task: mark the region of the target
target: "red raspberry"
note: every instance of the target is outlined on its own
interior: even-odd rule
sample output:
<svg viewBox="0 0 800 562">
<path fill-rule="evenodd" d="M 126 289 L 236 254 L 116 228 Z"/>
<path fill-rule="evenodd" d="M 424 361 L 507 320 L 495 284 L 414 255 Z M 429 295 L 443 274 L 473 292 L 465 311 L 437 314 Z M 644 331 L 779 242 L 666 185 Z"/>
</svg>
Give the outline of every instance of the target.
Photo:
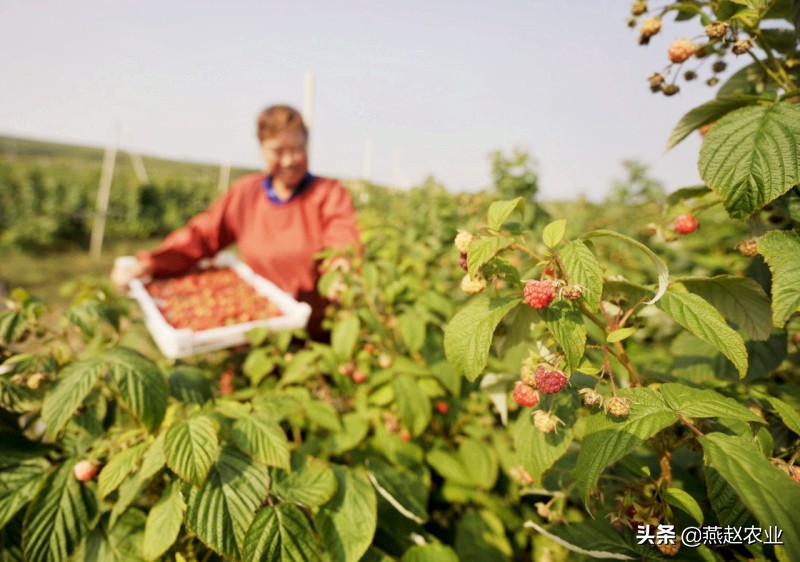
<svg viewBox="0 0 800 562">
<path fill-rule="evenodd" d="M 73 474 L 78 481 L 87 481 L 93 479 L 99 470 L 99 465 L 87 460 L 82 460 L 75 464 L 73 468 Z"/>
<path fill-rule="evenodd" d="M 367 375 L 364 371 L 360 370 L 355 370 L 352 375 L 352 379 L 356 384 L 360 384 L 364 382 L 366 380 L 367 376 Z"/>
<path fill-rule="evenodd" d="M 695 217 L 691 214 L 686 214 L 682 214 L 677 217 L 674 222 L 674 228 L 677 233 L 682 234 L 689 234 L 698 229 L 698 223 Z"/>
<path fill-rule="evenodd" d="M 443 415 L 448 413 L 449 411 L 449 405 L 444 401 L 438 401 L 436 404 L 436 408 L 439 413 Z"/>
<path fill-rule="evenodd" d="M 540 397 L 537 390 L 532 387 L 521 382 L 517 382 L 514 387 L 513 396 L 514 400 L 521 405 L 527 407 L 532 407 L 537 405 Z"/>
<path fill-rule="evenodd" d="M 557 370 L 550 370 L 548 371 L 543 369 L 541 373 L 537 371 L 536 378 L 537 387 L 543 394 L 553 394 L 562 390 L 567 382 L 567 378 L 565 374 Z"/>
<path fill-rule="evenodd" d="M 553 284 L 548 281 L 529 280 L 526 284 L 524 290 L 524 298 L 526 303 L 537 310 L 545 309 L 552 301 L 555 297 L 556 293 Z"/>
<path fill-rule="evenodd" d="M 459 257 L 459 265 L 464 271 L 468 271 L 468 257 L 466 253 L 461 253 Z"/>
<path fill-rule="evenodd" d="M 697 52 L 697 46 L 691 40 L 683 38 L 674 40 L 669 47 L 668 54 L 670 61 L 674 63 L 681 63 L 692 57 Z"/>
</svg>

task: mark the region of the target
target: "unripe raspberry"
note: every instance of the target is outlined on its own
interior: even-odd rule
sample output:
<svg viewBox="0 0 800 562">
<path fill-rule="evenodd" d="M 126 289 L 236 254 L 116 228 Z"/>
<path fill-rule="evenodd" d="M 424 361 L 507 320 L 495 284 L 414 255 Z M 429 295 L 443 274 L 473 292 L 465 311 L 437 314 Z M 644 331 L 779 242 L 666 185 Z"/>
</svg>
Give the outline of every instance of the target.
<svg viewBox="0 0 800 562">
<path fill-rule="evenodd" d="M 725 71 L 727 67 L 727 65 L 724 61 L 720 60 L 717 61 L 712 64 L 712 71 L 716 73 L 720 73 Z"/>
<path fill-rule="evenodd" d="M 679 545 L 677 542 L 674 544 L 661 544 L 659 543 L 656 545 L 659 551 L 663 554 L 670 557 L 674 556 L 678 553 L 679 549 Z"/>
<path fill-rule="evenodd" d="M 736 41 L 732 47 L 732 52 L 737 55 L 742 55 L 749 51 L 752 47 L 752 41 L 749 39 L 742 40 Z"/>
<path fill-rule="evenodd" d="M 673 41 L 668 48 L 668 56 L 670 61 L 674 63 L 680 63 L 684 62 L 693 56 L 696 52 L 698 47 L 693 41 L 685 38 L 681 38 Z"/>
<path fill-rule="evenodd" d="M 800 466 L 794 466 L 789 467 L 790 475 L 792 478 L 796 483 L 800 484 Z"/>
<path fill-rule="evenodd" d="M 591 406 L 597 405 L 601 405 L 603 401 L 603 398 L 601 394 L 594 390 L 589 388 L 583 388 L 578 391 L 581 397 L 584 404 Z"/>
<path fill-rule="evenodd" d="M 355 363 L 351 360 L 346 362 L 339 365 L 337 369 L 338 373 L 342 375 L 350 377 L 354 373 L 355 369 Z"/>
<path fill-rule="evenodd" d="M 401 440 L 407 442 L 411 441 L 412 437 L 412 436 L 409 430 L 405 428 L 404 428 L 400 430 L 399 436 Z"/>
<path fill-rule="evenodd" d="M 605 404 L 606 411 L 613 416 L 618 417 L 624 417 L 630 414 L 630 410 L 629 399 L 615 396 L 608 399 Z"/>
<path fill-rule="evenodd" d="M 531 485 L 534 481 L 530 474 L 526 470 L 522 465 L 517 465 L 519 466 L 514 466 L 509 469 L 509 474 L 512 480 L 518 483 L 525 485 Z"/>
<path fill-rule="evenodd" d="M 561 292 L 562 296 L 570 300 L 577 300 L 581 298 L 583 294 L 583 286 L 575 284 L 577 285 L 569 285 L 563 288 Z"/>
<path fill-rule="evenodd" d="M 638 0 L 633 3 L 631 7 L 631 14 L 634 16 L 639 16 L 647 11 L 647 2 L 643 0 Z"/>
<path fill-rule="evenodd" d="M 712 87 L 719 83 L 719 79 L 715 77 L 712 77 L 707 80 L 706 79 L 706 84 L 711 87 Z"/>
<path fill-rule="evenodd" d="M 652 73 L 648 78 L 648 80 L 651 91 L 655 92 L 660 91 L 661 85 L 665 82 L 665 77 L 660 73 Z"/>
<path fill-rule="evenodd" d="M 459 230 L 454 240 L 455 247 L 457 248 L 460 253 L 465 254 L 468 252 L 469 246 L 471 242 L 474 238 L 472 234 L 466 231 Z"/>
<path fill-rule="evenodd" d="M 78 481 L 87 481 L 93 479 L 96 475 L 99 469 L 99 465 L 88 460 L 82 460 L 75 464 L 73 468 L 73 474 Z"/>
<path fill-rule="evenodd" d="M 566 384 L 568 379 L 566 375 L 560 371 L 556 370 L 544 370 L 540 374 L 537 370 L 536 377 L 537 388 L 544 394 L 554 394 L 560 392 Z"/>
<path fill-rule="evenodd" d="M 560 419 L 551 413 L 540 410 L 536 410 L 533 414 L 533 422 L 535 427 L 540 431 L 544 433 L 551 433 L 555 432 L 559 423 L 563 423 Z"/>
<path fill-rule="evenodd" d="M 537 374 L 545 371 L 546 367 L 541 364 L 535 366 L 526 361 L 522 366 L 520 370 L 520 380 L 525 384 L 535 389 L 537 388 L 536 379 Z"/>
<path fill-rule="evenodd" d="M 720 39 L 724 37 L 726 33 L 728 28 L 728 24 L 724 22 L 714 22 L 705 26 L 704 30 L 709 39 L 713 40 Z"/>
<path fill-rule="evenodd" d="M 749 257 L 753 257 L 759 254 L 758 249 L 757 242 L 757 238 L 750 238 L 739 243 L 737 247 L 738 251 L 743 255 Z"/>
<path fill-rule="evenodd" d="M 661 19 L 656 17 L 657 18 L 650 18 L 644 21 L 640 29 L 639 44 L 644 45 L 648 44 L 651 37 L 657 34 L 661 29 Z"/>
<path fill-rule="evenodd" d="M 680 91 L 680 87 L 675 84 L 666 84 L 661 86 L 661 90 L 664 95 L 669 97 L 676 94 Z"/>
<path fill-rule="evenodd" d="M 513 399 L 519 404 L 525 407 L 532 407 L 538 404 L 540 396 L 537 390 L 530 386 L 525 384 L 520 381 L 516 383 L 513 392 Z"/>
<path fill-rule="evenodd" d="M 546 308 L 552 301 L 555 297 L 555 289 L 553 283 L 547 281 L 529 280 L 526 284 L 524 290 L 524 298 L 526 303 L 530 306 L 538 310 Z"/>
<path fill-rule="evenodd" d="M 684 74 L 684 79 L 688 81 L 691 81 L 696 79 L 697 77 L 697 73 L 693 71 L 686 71 Z"/>
<path fill-rule="evenodd" d="M 695 217 L 691 214 L 685 213 L 687 214 L 682 214 L 677 217 L 674 222 L 674 228 L 677 233 L 682 234 L 690 234 L 697 230 L 698 226 L 698 223 Z"/>
<path fill-rule="evenodd" d="M 708 133 L 712 125 L 713 124 L 708 124 L 701 126 L 698 130 L 698 131 L 701 136 L 701 137 L 705 137 Z"/>
<path fill-rule="evenodd" d="M 473 278 L 468 274 L 464 276 L 461 282 L 461 289 L 467 294 L 476 294 L 482 292 L 486 289 L 487 285 L 486 279 L 481 276 Z"/>
<path fill-rule="evenodd" d="M 375 351 L 375 346 L 372 342 L 367 342 L 363 344 L 363 349 L 366 353 L 371 354 Z"/>
<path fill-rule="evenodd" d="M 377 361 L 378 365 L 381 369 L 387 369 L 391 367 L 393 363 L 392 357 L 385 353 L 381 353 L 378 357 Z"/>
<path fill-rule="evenodd" d="M 352 379 L 356 384 L 360 384 L 364 382 L 367 378 L 367 374 L 362 370 L 355 370 L 352 375 Z"/>
<path fill-rule="evenodd" d="M 26 380 L 26 384 L 28 388 L 35 390 L 41 387 L 42 383 L 46 381 L 47 377 L 41 373 L 34 373 Z"/>
</svg>

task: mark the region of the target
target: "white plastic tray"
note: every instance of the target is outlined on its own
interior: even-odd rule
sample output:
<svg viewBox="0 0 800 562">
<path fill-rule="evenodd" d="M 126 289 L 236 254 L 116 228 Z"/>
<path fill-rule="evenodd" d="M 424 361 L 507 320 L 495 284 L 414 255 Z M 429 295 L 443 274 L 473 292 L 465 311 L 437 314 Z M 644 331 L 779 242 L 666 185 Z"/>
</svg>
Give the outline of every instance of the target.
<svg viewBox="0 0 800 562">
<path fill-rule="evenodd" d="M 211 260 L 204 260 L 198 265 L 202 268 L 213 266 L 232 269 L 257 292 L 276 304 L 283 311 L 281 316 L 197 331 L 189 329 L 177 329 L 168 323 L 141 280 L 135 279 L 129 283 L 129 295 L 137 301 L 142 309 L 147 327 L 162 353 L 169 358 L 180 358 L 248 343 L 246 332 L 257 327 L 264 327 L 274 331 L 294 330 L 305 327 L 312 311 L 309 304 L 296 301 L 292 295 L 281 290 L 268 280 L 254 273 L 251 268 L 239 260 L 231 252 L 221 252 Z M 122 265 L 136 259 L 131 256 L 117 257 L 117 264 Z"/>
</svg>

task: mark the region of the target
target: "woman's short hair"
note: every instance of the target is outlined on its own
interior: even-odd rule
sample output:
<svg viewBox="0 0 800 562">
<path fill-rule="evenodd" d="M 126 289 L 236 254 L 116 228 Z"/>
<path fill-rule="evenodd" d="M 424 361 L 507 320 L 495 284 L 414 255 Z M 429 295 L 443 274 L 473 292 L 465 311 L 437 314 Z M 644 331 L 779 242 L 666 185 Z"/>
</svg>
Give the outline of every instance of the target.
<svg viewBox="0 0 800 562">
<path fill-rule="evenodd" d="M 257 136 L 260 142 L 284 132 L 294 130 L 303 132 L 304 137 L 308 138 L 308 131 L 300 113 L 292 107 L 285 105 L 276 105 L 265 108 L 259 115 L 257 122 Z"/>
</svg>

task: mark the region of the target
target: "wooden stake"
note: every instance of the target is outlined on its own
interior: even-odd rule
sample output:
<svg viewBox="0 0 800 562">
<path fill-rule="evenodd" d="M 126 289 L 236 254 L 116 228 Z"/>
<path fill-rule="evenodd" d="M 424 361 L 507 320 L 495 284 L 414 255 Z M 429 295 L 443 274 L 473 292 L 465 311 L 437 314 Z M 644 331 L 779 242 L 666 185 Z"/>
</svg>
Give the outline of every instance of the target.
<svg viewBox="0 0 800 562">
<path fill-rule="evenodd" d="M 90 248 L 90 258 L 97 260 L 101 256 L 105 225 L 116 157 L 117 147 L 119 140 L 121 127 L 118 122 L 114 127 L 114 132 L 112 141 L 107 147 L 105 152 L 101 176 L 96 198 L 94 221 L 91 237 Z"/>
</svg>

